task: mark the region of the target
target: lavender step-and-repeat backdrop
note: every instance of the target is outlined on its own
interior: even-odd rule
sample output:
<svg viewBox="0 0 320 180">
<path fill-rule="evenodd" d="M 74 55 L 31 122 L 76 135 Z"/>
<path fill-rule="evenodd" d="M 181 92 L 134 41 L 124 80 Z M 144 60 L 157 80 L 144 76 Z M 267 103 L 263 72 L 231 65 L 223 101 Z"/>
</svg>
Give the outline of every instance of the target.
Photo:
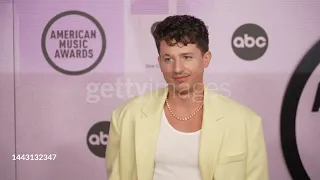
<svg viewBox="0 0 320 180">
<path fill-rule="evenodd" d="M 211 89 L 247 105 L 262 116 L 268 151 L 270 180 L 320 180 L 320 111 L 320 70 L 318 65 L 320 60 L 320 0 L 262 0 L 258 1 L 250 0 L 241 1 L 235 0 L 90 0 L 0 0 L 0 176 L 0 180 L 55 180 L 60 179 L 91 180 L 106 180 L 104 155 L 108 140 L 109 117 L 113 109 L 131 97 L 147 92 L 165 85 L 157 63 L 157 53 L 151 34 L 152 29 L 158 21 L 169 15 L 176 14 L 189 14 L 198 16 L 207 23 L 210 33 L 210 48 L 213 54 L 212 63 L 206 72 L 205 79 Z"/>
</svg>

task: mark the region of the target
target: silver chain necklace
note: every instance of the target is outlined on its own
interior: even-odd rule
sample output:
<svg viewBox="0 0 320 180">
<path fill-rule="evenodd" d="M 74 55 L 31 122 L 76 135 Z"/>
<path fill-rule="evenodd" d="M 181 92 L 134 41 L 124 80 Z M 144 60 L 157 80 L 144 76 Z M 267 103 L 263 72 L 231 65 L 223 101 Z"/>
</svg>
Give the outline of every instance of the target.
<svg viewBox="0 0 320 180">
<path fill-rule="evenodd" d="M 166 104 L 166 105 L 171 115 L 175 118 L 180 121 L 186 121 L 193 117 L 196 113 L 200 111 L 200 110 L 203 106 L 204 104 L 202 103 L 200 107 L 193 113 L 189 116 L 184 118 L 181 118 L 174 114 L 168 102 L 168 99 L 165 100 Z"/>
</svg>

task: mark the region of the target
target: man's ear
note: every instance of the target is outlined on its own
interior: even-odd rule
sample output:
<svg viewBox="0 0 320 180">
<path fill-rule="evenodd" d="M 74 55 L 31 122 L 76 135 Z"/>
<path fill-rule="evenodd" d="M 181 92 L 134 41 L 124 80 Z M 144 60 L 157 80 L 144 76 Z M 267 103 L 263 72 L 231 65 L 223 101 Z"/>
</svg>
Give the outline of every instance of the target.
<svg viewBox="0 0 320 180">
<path fill-rule="evenodd" d="M 211 57 L 212 57 L 211 51 L 207 51 L 204 55 L 203 57 L 204 61 L 204 66 L 206 69 L 209 65 L 211 61 Z"/>
</svg>

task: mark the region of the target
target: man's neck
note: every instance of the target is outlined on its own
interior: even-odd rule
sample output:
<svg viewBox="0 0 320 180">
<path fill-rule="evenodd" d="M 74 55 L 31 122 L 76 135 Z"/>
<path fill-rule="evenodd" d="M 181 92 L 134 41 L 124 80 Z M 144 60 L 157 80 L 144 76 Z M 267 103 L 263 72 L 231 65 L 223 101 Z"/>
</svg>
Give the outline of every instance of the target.
<svg viewBox="0 0 320 180">
<path fill-rule="evenodd" d="M 175 106 L 188 108 L 193 109 L 194 107 L 198 107 L 202 102 L 203 104 L 204 92 L 204 85 L 199 85 L 193 90 L 186 93 L 180 94 L 179 93 L 174 91 L 174 90 L 169 91 L 168 96 L 168 100 L 171 106 Z"/>
</svg>

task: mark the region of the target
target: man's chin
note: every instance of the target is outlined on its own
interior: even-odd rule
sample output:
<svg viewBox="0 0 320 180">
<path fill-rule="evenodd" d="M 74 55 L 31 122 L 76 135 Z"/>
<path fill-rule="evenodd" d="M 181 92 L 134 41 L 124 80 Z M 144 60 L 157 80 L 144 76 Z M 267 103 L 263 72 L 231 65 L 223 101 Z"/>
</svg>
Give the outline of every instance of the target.
<svg viewBox="0 0 320 180">
<path fill-rule="evenodd" d="M 189 84 L 185 83 L 181 84 L 178 84 L 174 86 L 175 91 L 179 93 L 180 94 L 185 94 L 189 93 L 189 92 L 191 88 Z"/>
</svg>

